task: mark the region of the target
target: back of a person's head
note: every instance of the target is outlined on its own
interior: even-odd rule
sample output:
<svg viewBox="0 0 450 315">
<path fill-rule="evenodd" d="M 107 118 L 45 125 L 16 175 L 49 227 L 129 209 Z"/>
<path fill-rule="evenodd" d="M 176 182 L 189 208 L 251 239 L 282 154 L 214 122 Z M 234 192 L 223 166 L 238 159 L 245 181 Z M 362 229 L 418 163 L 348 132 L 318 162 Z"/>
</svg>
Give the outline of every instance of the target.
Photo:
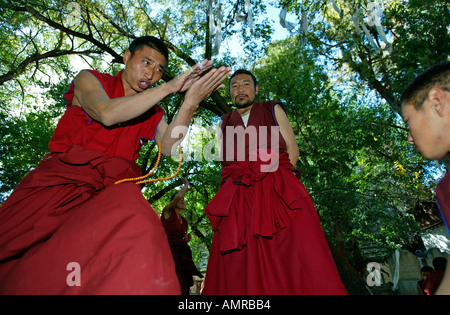
<svg viewBox="0 0 450 315">
<path fill-rule="evenodd" d="M 432 267 L 428 266 L 425 266 L 421 268 L 421 272 L 427 272 L 431 274 L 432 273 L 435 271 Z"/>
<path fill-rule="evenodd" d="M 445 271 L 446 266 L 447 262 L 447 259 L 443 257 L 435 257 L 432 262 L 434 267 L 435 271 Z"/>
<path fill-rule="evenodd" d="M 413 80 L 405 89 L 402 93 L 400 100 L 402 105 L 413 105 L 416 109 L 420 109 L 427 98 L 429 91 L 433 88 L 438 88 L 450 92 L 450 61 L 444 61 L 427 69 Z"/>
<path fill-rule="evenodd" d="M 132 41 L 128 49 L 130 50 L 132 56 L 136 51 L 140 49 L 144 46 L 147 46 L 153 49 L 154 49 L 160 53 L 165 57 L 167 64 L 169 61 L 169 52 L 167 47 L 165 43 L 161 40 L 153 36 L 144 36 L 136 38 Z"/>
</svg>

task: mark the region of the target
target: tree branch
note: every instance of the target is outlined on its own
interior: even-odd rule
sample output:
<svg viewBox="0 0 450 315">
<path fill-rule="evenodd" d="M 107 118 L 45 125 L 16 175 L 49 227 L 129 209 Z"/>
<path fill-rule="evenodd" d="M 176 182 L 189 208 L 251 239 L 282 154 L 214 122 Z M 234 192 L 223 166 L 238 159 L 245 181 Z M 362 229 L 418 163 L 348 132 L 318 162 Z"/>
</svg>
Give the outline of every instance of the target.
<svg viewBox="0 0 450 315">
<path fill-rule="evenodd" d="M 86 55 L 94 53 L 99 53 L 100 55 L 101 51 L 91 50 L 78 51 L 66 50 L 61 50 L 55 49 L 42 54 L 35 53 L 26 58 L 18 65 L 11 70 L 6 73 L 7 74 L 0 75 L 0 86 L 6 82 L 15 78 L 24 72 L 29 64 L 42 60 L 47 58 L 56 57 L 67 55 Z"/>
<path fill-rule="evenodd" d="M 114 58 L 113 62 L 122 63 L 122 56 L 109 47 L 107 44 L 101 42 L 94 38 L 92 34 L 91 35 L 87 35 L 83 33 L 75 31 L 62 25 L 62 24 L 56 22 L 44 16 L 33 8 L 28 5 L 22 0 L 15 0 L 22 5 L 22 7 L 12 6 L 11 8 L 13 11 L 20 12 L 24 11 L 29 13 L 39 20 L 45 23 L 54 28 L 62 31 L 70 35 L 80 38 L 84 39 L 97 47 L 113 56 Z"/>
</svg>

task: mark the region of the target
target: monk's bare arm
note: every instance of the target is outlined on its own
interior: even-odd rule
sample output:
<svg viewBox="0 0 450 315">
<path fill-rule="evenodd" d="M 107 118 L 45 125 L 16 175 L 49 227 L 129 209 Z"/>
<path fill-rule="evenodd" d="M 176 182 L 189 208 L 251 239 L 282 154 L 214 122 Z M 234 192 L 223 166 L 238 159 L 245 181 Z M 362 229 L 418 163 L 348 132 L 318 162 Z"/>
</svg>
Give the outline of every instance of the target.
<svg viewBox="0 0 450 315">
<path fill-rule="evenodd" d="M 95 76 L 88 71 L 81 71 L 76 77 L 74 81 L 75 88 L 73 104 L 81 106 L 91 118 L 107 126 L 111 126 L 121 122 L 127 121 L 139 116 L 144 113 L 164 98 L 173 93 L 186 91 L 197 81 L 201 78 L 203 74 L 211 68 L 212 63 L 208 60 L 204 60 L 201 64 L 196 64 L 190 69 L 170 81 L 159 86 L 148 89 L 142 92 L 114 99 L 110 99 L 104 90 L 101 84 Z"/>
<path fill-rule="evenodd" d="M 171 85 L 165 84 L 149 89 L 143 92 L 118 98 L 110 99 L 106 93 L 98 79 L 88 71 L 82 71 L 75 77 L 74 84 L 75 86 L 73 104 L 81 106 L 91 118 L 107 126 L 111 126 L 118 123 L 130 120 L 142 114 L 155 105 L 165 97 L 173 92 Z"/>
<path fill-rule="evenodd" d="M 163 212 L 164 217 L 167 221 L 170 217 L 171 213 L 175 208 L 188 190 L 189 190 L 189 183 L 185 178 L 181 178 L 184 184 L 181 190 L 179 191 L 178 192 L 170 203 L 164 207 Z"/>
<path fill-rule="evenodd" d="M 191 86 L 186 92 L 184 101 L 175 117 L 169 125 L 164 121 L 159 124 L 156 135 L 156 141 L 160 142 L 162 154 L 166 156 L 170 156 L 174 154 L 178 145 L 179 145 L 187 133 L 188 127 L 194 114 L 200 103 L 204 99 L 214 91 L 224 86 L 222 82 L 230 73 L 230 67 L 220 67 L 222 68 L 212 70 L 206 74 Z"/>
<path fill-rule="evenodd" d="M 288 151 L 290 161 L 293 166 L 295 166 L 298 160 L 299 156 L 299 151 L 298 146 L 296 142 L 294 133 L 291 125 L 288 119 L 286 114 L 280 105 L 275 105 L 274 111 L 276 119 L 280 128 L 281 134 L 286 142 L 287 148 L 287 153 Z"/>
</svg>

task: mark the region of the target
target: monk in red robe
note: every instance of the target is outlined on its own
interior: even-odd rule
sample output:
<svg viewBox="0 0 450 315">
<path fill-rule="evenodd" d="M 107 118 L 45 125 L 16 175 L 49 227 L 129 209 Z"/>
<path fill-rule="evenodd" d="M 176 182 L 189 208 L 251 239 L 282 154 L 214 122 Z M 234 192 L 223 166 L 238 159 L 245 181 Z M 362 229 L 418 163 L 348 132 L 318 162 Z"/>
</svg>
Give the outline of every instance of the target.
<svg viewBox="0 0 450 315">
<path fill-rule="evenodd" d="M 190 287 L 194 284 L 193 279 L 193 275 L 203 278 L 203 274 L 198 270 L 193 261 L 191 247 L 187 244 L 190 240 L 190 234 L 187 233 L 188 229 L 188 221 L 181 214 L 185 207 L 184 195 L 189 188 L 189 183 L 186 179 L 182 178 L 184 184 L 180 191 L 179 191 L 173 195 L 169 204 L 164 207 L 160 217 L 167 235 L 174 260 L 177 275 L 180 283 L 181 291 L 183 295 L 189 295 L 190 291 Z"/>
<path fill-rule="evenodd" d="M 180 289 L 166 235 L 157 214 L 143 197 L 139 186 L 133 183 L 113 185 L 117 180 L 140 176 L 140 169 L 135 163 L 143 140 L 154 140 L 161 144 L 161 152 L 167 156 L 172 154 L 184 137 L 177 128 L 187 128 L 198 105 L 209 94 L 222 85 L 221 81 L 228 75 L 229 68 L 211 69 L 211 62 L 207 60 L 167 83 L 151 88 L 160 79 L 168 63 L 168 49 L 162 41 L 149 35 L 134 40 L 124 55 L 125 68 L 114 76 L 93 71 L 82 71 L 77 75 L 64 96 L 68 102 L 66 111 L 60 120 L 49 144 L 50 151 L 39 165 L 20 182 L 12 194 L 0 207 L 0 294 L 180 294 Z M 164 110 L 156 104 L 165 97 L 174 92 L 185 92 L 185 99 L 173 121 L 168 125 L 164 118 Z"/>
<path fill-rule="evenodd" d="M 245 70 L 238 70 L 230 77 L 230 92 L 233 102 L 237 109 L 222 117 L 221 129 L 222 139 L 222 177 L 220 190 L 205 208 L 214 232 L 204 284 L 203 294 L 261 295 L 266 294 L 347 294 L 336 268 L 312 200 L 299 179 L 299 173 L 295 166 L 299 156 L 299 152 L 292 128 L 285 113 L 282 103 L 273 101 L 260 103 L 254 101 L 258 90 L 256 79 L 253 74 Z"/>
<path fill-rule="evenodd" d="M 434 160 L 438 160 L 450 156 L 450 62 L 446 61 L 433 66 L 426 70 L 418 76 L 406 87 L 401 96 L 402 116 L 405 122 L 409 127 L 408 141 L 416 147 L 417 151 L 427 159 Z M 448 229 L 450 222 L 450 174 L 446 174 L 438 184 L 436 190 L 436 198 L 444 221 Z M 447 264 L 446 272 L 439 288 L 435 294 L 450 294 L 450 264 Z"/>
</svg>

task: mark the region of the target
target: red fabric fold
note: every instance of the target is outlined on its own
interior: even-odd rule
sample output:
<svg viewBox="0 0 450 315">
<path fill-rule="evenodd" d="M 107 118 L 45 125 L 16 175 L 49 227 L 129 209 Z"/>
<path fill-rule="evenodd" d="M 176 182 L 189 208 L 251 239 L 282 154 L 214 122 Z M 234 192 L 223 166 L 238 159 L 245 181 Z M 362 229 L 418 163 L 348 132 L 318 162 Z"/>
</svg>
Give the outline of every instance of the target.
<svg viewBox="0 0 450 315">
<path fill-rule="evenodd" d="M 229 237 L 221 241 L 220 252 L 224 253 L 240 249 L 246 245 L 246 235 L 247 227 L 250 226 L 249 233 L 256 237 L 266 237 L 270 238 L 280 230 L 289 226 L 291 221 L 302 207 L 301 199 L 309 197 L 304 187 L 294 174 L 287 153 L 281 153 L 279 159 L 279 165 L 277 170 L 273 172 L 261 172 L 262 161 L 246 161 L 236 162 L 223 168 L 222 175 L 222 187 L 206 207 L 205 211 L 209 218 L 214 231 L 219 229 Z M 246 207 L 251 207 L 252 218 L 245 217 Z M 239 188 L 253 186 L 254 189 L 243 192 Z M 253 196 L 246 196 L 251 191 Z M 254 201 L 249 204 L 246 200 Z M 227 220 L 221 219 L 227 216 Z"/>
<path fill-rule="evenodd" d="M 264 294 L 347 294 L 341 281 L 332 257 L 314 205 L 305 188 L 299 179 L 298 172 L 290 163 L 285 142 L 277 126 L 274 108 L 280 102 L 270 101 L 262 103 L 255 102 L 250 111 L 250 115 L 246 128 L 239 113 L 235 111 L 222 117 L 222 158 L 222 179 L 221 188 L 205 209 L 214 230 L 204 285 L 203 294 L 259 295 Z"/>
<path fill-rule="evenodd" d="M 448 174 L 442 178 L 438 184 L 436 188 L 436 197 L 441 215 L 446 226 L 449 232 L 450 232 L 450 174 Z"/>
<path fill-rule="evenodd" d="M 114 185 L 115 180 L 140 175 L 140 168 L 134 163 L 119 157 L 113 157 L 98 151 L 86 150 L 74 144 L 67 152 L 60 154 L 48 154 L 38 167 L 27 175 L 0 208 L 0 294 L 179 294 L 180 290 L 171 253 L 165 232 L 156 213 L 142 195 L 139 186 L 133 183 Z M 66 279 L 70 272 L 66 267 L 71 261 L 81 265 L 81 287 L 69 286 Z"/>
<path fill-rule="evenodd" d="M 274 172 L 261 174 L 244 171 L 245 164 L 250 162 L 236 162 L 238 166 L 226 168 L 228 179 L 223 182 L 221 189 L 205 209 L 215 229 L 209 257 L 203 294 L 207 295 L 228 294 L 236 295 L 287 294 L 348 294 L 341 281 L 312 201 L 304 186 L 294 173 L 286 158 L 281 156 L 279 169 Z"/>
<path fill-rule="evenodd" d="M 76 145 L 72 145 L 67 152 L 59 154 L 48 154 L 36 169 L 30 172 L 19 184 L 11 196 L 2 205 L 0 209 L 0 261 L 13 256 L 41 241 L 49 237 L 61 222 L 65 220 L 63 214 L 89 199 L 107 186 L 113 184 L 115 180 L 128 177 L 138 176 L 140 169 L 136 164 L 121 158 L 115 158 L 98 151 L 86 150 Z"/>
<path fill-rule="evenodd" d="M 0 294 L 180 294 L 180 289 L 168 241 L 157 214 L 143 197 L 139 186 L 133 183 L 113 184 L 117 180 L 141 175 L 140 169 L 134 162 L 138 157 L 140 147 L 144 141 L 153 139 L 158 125 L 165 112 L 157 104 L 139 117 L 112 127 L 106 127 L 89 117 L 82 107 L 71 104 L 75 87 L 73 82 L 65 95 L 68 101 L 68 107 L 61 118 L 49 143 L 50 152 L 38 166 L 26 176 L 0 208 Z M 110 98 L 117 98 L 125 96 L 120 72 L 114 76 L 89 70 L 99 81 Z M 70 286 L 65 279 L 70 274 L 66 268 L 70 262 L 77 262 L 81 268 L 81 286 Z"/>
</svg>

